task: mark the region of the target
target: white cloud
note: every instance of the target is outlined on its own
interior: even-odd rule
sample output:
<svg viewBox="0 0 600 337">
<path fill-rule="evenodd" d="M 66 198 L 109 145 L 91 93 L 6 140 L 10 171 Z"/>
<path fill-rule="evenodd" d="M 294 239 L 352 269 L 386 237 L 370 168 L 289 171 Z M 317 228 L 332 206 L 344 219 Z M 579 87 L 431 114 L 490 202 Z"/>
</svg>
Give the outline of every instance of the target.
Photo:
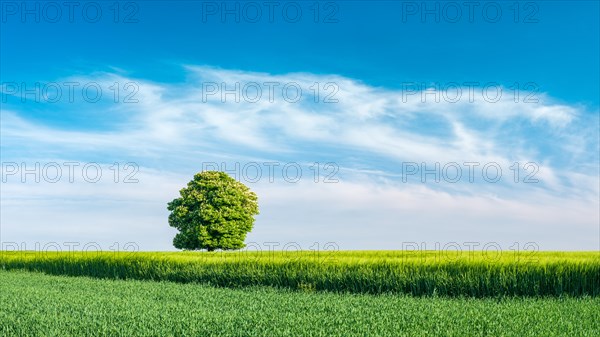
<svg viewBox="0 0 600 337">
<path fill-rule="evenodd" d="M 598 150 L 598 128 L 591 113 L 581 107 L 555 103 L 548 94 L 539 94 L 539 104 L 515 103 L 511 94 L 492 104 L 480 98 L 470 103 L 465 95 L 458 103 L 423 101 L 419 92 L 408 96 L 400 90 L 373 87 L 341 76 L 300 73 L 277 75 L 187 65 L 188 79 L 183 83 L 159 83 L 107 73 L 67 80 L 85 82 L 93 81 L 106 85 L 134 82 L 139 86 L 136 104 L 76 105 L 82 111 L 100 110 L 106 113 L 107 128 L 90 130 L 66 129 L 24 116 L 25 105 L 3 106 L 1 129 L 3 161 L 96 161 L 104 165 L 132 160 L 140 164 L 140 183 L 129 186 L 114 184 L 23 184 L 14 182 L 2 185 L 2 240 L 59 239 L 63 236 L 87 238 L 93 233 L 106 241 L 136 237 L 146 249 L 167 249 L 172 232 L 166 225 L 166 205 L 204 161 L 262 161 L 337 162 L 340 167 L 340 184 L 308 184 L 310 173 L 296 186 L 280 180 L 273 184 L 255 184 L 263 206 L 252 239 L 271 240 L 337 241 L 349 248 L 393 248 L 397 236 L 423 241 L 468 238 L 474 240 L 535 241 L 549 249 L 593 249 L 598 247 L 598 155 L 588 150 Z M 469 161 L 496 162 L 504 169 L 505 183 L 420 184 L 418 179 L 407 184 L 401 182 L 401 162 L 461 163 Z M 256 103 L 234 102 L 231 94 L 225 104 L 216 94 L 203 103 L 202 82 L 226 83 L 229 89 L 251 83 L 279 82 L 271 103 L 263 85 L 263 98 Z M 539 163 L 538 184 L 510 183 L 513 172 L 509 169 L 515 161 Z M 287 83 L 295 83 L 303 89 L 303 98 L 297 103 L 286 102 L 279 89 Z M 334 92 L 338 103 L 323 103 L 324 97 Z M 319 88 L 318 103 L 314 102 L 315 82 Z"/>
</svg>

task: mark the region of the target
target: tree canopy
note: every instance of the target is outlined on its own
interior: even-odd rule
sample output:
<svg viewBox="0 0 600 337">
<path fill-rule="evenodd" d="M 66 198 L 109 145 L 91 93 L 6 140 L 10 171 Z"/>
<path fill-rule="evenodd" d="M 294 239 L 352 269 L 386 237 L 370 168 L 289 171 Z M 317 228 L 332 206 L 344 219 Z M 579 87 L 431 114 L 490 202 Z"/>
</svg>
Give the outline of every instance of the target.
<svg viewBox="0 0 600 337">
<path fill-rule="evenodd" d="M 185 188 L 180 190 L 180 196 L 169 203 L 167 209 L 171 212 L 168 219 L 170 226 L 179 230 L 173 241 L 173 245 L 179 249 L 191 250 L 204 249 L 211 251 L 218 249 L 230 250 L 243 248 L 246 235 L 253 229 L 254 216 L 259 214 L 257 195 L 246 186 L 223 172 L 215 171 L 205 171 L 195 175 Z"/>
</svg>

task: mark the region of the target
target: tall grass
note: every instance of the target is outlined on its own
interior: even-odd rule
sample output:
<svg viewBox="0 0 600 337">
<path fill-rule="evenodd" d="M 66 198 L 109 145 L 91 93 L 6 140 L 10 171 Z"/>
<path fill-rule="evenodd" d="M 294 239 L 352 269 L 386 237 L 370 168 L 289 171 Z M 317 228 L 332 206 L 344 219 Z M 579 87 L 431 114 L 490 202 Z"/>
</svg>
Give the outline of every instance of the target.
<svg viewBox="0 0 600 337">
<path fill-rule="evenodd" d="M 600 256 L 598 252 L 575 253 L 551 252 L 532 254 L 513 253 L 490 257 L 483 252 L 461 253 L 383 251 L 334 252 L 317 254 L 313 252 L 228 252 L 218 253 L 194 252 L 168 253 L 28 252 L 1 252 L 0 257 L 0 269 L 20 269 L 45 272 L 49 274 L 121 279 L 158 280 L 181 282 L 196 282 L 229 287 L 238 287 L 260 285 L 307 290 L 379 294 L 384 293 L 405 293 L 415 295 L 433 295 L 485 297 L 506 295 L 529 296 L 569 296 L 600 295 Z"/>
</svg>

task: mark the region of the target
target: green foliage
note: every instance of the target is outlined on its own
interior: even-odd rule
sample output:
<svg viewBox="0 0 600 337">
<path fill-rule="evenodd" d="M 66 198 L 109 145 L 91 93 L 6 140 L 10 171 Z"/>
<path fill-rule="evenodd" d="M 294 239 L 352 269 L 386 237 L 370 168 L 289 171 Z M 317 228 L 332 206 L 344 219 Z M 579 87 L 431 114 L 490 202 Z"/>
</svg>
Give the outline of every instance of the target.
<svg viewBox="0 0 600 337">
<path fill-rule="evenodd" d="M 402 293 L 416 295 L 462 296 L 477 297 L 520 296 L 600 296 L 600 252 L 539 252 L 533 256 L 529 253 L 509 253 L 489 259 L 485 252 L 473 252 L 469 255 L 449 252 L 424 252 L 382 251 L 367 252 L 361 251 L 321 252 L 242 252 L 107 253 L 91 252 L 0 252 L 0 269 L 24 269 L 54 274 L 106 278 L 151 280 L 202 283 L 228 287 L 263 286 L 297 289 L 305 291 L 324 291 L 381 294 L 386 293 Z"/>
<path fill-rule="evenodd" d="M 296 292 L 266 288 L 222 289 L 203 285 L 159 282 L 99 280 L 80 277 L 73 278 L 15 271 L 0 271 L 0 336 L 13 337 L 42 336 L 286 336 L 533 336 L 597 336 L 600 329 L 599 313 L 600 297 L 524 298 L 475 298 L 416 297 L 386 294 L 378 296 L 349 294 Z"/>
<path fill-rule="evenodd" d="M 244 243 L 246 236 L 253 228 L 254 216 L 258 214 L 258 204 L 256 194 L 250 191 L 248 187 L 232 178 L 223 172 L 213 171 L 205 171 L 195 175 L 193 180 L 188 183 L 187 187 L 180 190 L 180 197 L 168 203 L 169 217 L 169 225 L 181 231 L 174 238 L 173 243 L 176 248 L 188 250 L 206 249 L 210 252 L 217 249 L 230 250 L 245 248 Z"/>
</svg>

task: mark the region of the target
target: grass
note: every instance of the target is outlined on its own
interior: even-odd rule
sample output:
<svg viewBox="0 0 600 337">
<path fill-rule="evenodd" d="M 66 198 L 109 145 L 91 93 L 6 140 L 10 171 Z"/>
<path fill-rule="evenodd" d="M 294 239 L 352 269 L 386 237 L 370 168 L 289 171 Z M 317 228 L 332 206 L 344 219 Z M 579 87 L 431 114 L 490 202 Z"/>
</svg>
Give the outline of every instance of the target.
<svg viewBox="0 0 600 337">
<path fill-rule="evenodd" d="M 516 297 L 488 298 L 454 297 L 418 297 L 391 294 L 377 295 L 319 292 L 305 292 L 267 287 L 251 287 L 238 289 L 218 288 L 205 285 L 164 282 L 105 280 L 83 277 L 54 276 L 22 271 L 0 271 L 0 336 L 270 336 L 596 336 L 600 328 L 600 297 L 562 297 L 540 298 Z"/>
<path fill-rule="evenodd" d="M 415 295 L 431 295 L 485 297 L 508 296 L 600 296 L 600 252 L 573 253 L 555 252 L 487 254 L 483 252 L 411 252 L 393 251 L 313 252 L 218 252 L 214 253 L 198 252 L 151 253 L 43 252 L 1 252 L 0 257 L 0 269 L 22 269 L 58 275 L 84 276 L 115 279 L 128 279 L 201 283 L 229 287 L 266 286 L 307 290 L 377 294 L 390 293 L 401 293 Z"/>
</svg>

